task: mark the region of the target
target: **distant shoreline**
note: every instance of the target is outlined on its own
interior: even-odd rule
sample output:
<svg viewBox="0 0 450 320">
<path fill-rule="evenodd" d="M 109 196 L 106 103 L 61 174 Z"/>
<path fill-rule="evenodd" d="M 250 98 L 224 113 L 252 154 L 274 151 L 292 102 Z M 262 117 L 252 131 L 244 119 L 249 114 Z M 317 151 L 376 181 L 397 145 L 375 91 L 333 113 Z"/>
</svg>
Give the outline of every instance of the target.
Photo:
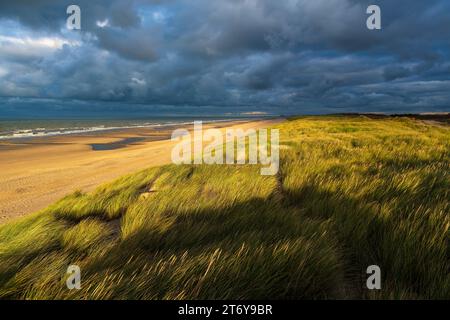
<svg viewBox="0 0 450 320">
<path fill-rule="evenodd" d="M 0 142 L 5 141 L 11 142 L 21 139 L 28 139 L 50 137 L 57 136 L 80 135 L 102 133 L 119 130 L 136 129 L 145 128 L 159 130 L 164 130 L 169 128 L 192 125 L 195 120 L 186 120 L 161 122 L 152 122 L 144 120 L 136 120 L 133 122 L 142 121 L 142 123 L 108 126 L 103 125 L 79 127 L 45 128 L 47 127 L 15 129 L 0 131 Z M 234 122 L 242 122 L 266 120 L 276 117 L 268 116 L 266 117 L 260 116 L 259 117 L 215 119 L 200 120 L 204 122 L 202 123 L 208 124 Z M 88 121 L 96 121 L 101 124 L 102 120 L 87 120 L 69 120 L 75 122 L 76 121 L 88 123 Z M 12 123 L 16 122 L 20 124 L 21 120 L 5 120 L 3 121 Z M 59 121 L 52 119 L 47 120 L 40 120 L 39 123 L 47 121 Z M 134 121 L 126 120 L 126 121 L 131 123 Z M 103 122 L 108 123 L 108 119 Z M 120 122 L 120 120 L 115 120 L 116 122 Z M 69 121 L 67 120 L 60 120 L 63 121 Z"/>
</svg>

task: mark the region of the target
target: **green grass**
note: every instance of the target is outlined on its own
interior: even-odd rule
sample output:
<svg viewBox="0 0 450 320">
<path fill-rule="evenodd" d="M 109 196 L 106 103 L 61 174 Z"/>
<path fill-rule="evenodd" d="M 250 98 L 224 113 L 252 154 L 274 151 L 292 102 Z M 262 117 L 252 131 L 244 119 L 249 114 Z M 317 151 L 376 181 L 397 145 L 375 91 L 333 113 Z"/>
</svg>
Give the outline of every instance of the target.
<svg viewBox="0 0 450 320">
<path fill-rule="evenodd" d="M 404 118 L 375 120 L 364 117 L 338 117 L 300 117 L 280 124 L 281 156 L 280 170 L 278 176 L 261 176 L 258 165 L 172 165 L 144 170 L 100 187 L 90 195 L 76 192 L 38 213 L 0 227 L 0 298 L 37 299 L 332 299 L 352 298 L 373 299 L 450 299 L 449 242 L 450 132 L 448 127 L 439 127 Z M 366 267 L 373 264 L 379 265 L 382 272 L 382 290 L 366 290 Z M 82 273 L 82 290 L 68 290 L 65 284 L 67 267 L 72 264 L 80 265 Z"/>
</svg>

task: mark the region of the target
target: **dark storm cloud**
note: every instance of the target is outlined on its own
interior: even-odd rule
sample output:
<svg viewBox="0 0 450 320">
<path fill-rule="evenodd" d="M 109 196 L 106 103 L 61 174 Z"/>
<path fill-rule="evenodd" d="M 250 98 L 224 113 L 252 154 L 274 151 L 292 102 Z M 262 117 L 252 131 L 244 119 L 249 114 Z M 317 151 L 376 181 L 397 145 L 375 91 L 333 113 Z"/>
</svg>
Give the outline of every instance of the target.
<svg viewBox="0 0 450 320">
<path fill-rule="evenodd" d="M 281 114 L 285 111 L 324 110 L 328 111 L 345 109 L 375 111 L 411 108 L 449 109 L 450 57 L 450 4 L 447 0 L 424 1 L 399 0 L 395 1 L 318 0 L 276 1 L 267 0 L 195 1 L 118 0 L 106 1 L 80 1 L 20 0 L 0 3 L 0 96 L 6 98 L 94 101 L 129 104 L 214 106 L 279 106 Z M 75 2 L 82 9 L 82 31 L 65 31 L 66 7 Z M 382 30 L 371 31 L 366 28 L 366 9 L 369 4 L 378 4 L 382 11 Z"/>
</svg>

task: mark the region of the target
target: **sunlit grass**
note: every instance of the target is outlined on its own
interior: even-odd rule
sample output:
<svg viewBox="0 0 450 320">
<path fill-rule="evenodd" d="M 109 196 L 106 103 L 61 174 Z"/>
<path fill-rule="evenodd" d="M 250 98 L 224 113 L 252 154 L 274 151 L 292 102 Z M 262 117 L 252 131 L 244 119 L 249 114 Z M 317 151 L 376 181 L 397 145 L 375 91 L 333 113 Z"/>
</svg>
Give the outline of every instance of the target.
<svg viewBox="0 0 450 320">
<path fill-rule="evenodd" d="M 448 128 L 433 126 L 409 119 L 374 120 L 363 117 L 302 117 L 279 124 L 281 167 L 277 176 L 260 176 L 260 167 L 252 165 L 173 165 L 144 170 L 102 186 L 90 194 L 75 192 L 39 213 L 0 227 L 0 297 L 36 299 L 209 299 L 381 298 L 450 298 L 449 249 L 450 132 Z M 365 287 L 366 267 L 374 263 L 382 269 L 382 290 L 372 291 Z M 79 265 L 82 272 L 82 290 L 68 290 L 65 285 L 66 271 L 69 264 Z"/>
</svg>

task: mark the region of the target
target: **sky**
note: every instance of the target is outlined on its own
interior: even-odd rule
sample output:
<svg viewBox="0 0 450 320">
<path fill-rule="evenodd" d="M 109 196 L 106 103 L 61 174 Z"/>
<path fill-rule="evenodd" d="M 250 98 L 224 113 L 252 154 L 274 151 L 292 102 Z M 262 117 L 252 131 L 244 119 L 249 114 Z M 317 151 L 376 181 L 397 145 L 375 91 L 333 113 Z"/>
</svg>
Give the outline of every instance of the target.
<svg viewBox="0 0 450 320">
<path fill-rule="evenodd" d="M 351 112 L 417 112 L 450 111 L 450 0 L 361 0 L 152 0 L 69 0 L 16 0 L 0 2 L 0 117 L 26 116 L 30 117 L 48 114 L 76 114 L 80 112 L 133 114 L 148 110 L 184 111 L 190 113 L 248 111 L 260 111 L 276 114 L 297 114 Z M 81 7 L 81 30 L 67 30 L 66 25 L 66 9 L 71 3 Z M 381 7 L 381 30 L 368 30 L 366 26 L 367 8 L 371 3 Z"/>
</svg>

